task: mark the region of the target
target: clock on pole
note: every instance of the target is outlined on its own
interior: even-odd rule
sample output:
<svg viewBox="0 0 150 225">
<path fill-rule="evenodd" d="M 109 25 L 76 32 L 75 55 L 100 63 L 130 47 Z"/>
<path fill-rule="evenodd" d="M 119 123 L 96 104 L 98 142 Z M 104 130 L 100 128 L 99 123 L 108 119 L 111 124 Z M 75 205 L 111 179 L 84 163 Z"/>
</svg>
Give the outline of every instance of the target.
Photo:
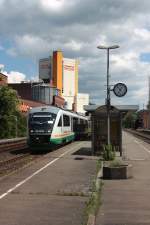
<svg viewBox="0 0 150 225">
<path fill-rule="evenodd" d="M 114 94 L 118 97 L 123 97 L 127 92 L 127 86 L 123 83 L 118 83 L 114 85 L 113 90 Z"/>
</svg>

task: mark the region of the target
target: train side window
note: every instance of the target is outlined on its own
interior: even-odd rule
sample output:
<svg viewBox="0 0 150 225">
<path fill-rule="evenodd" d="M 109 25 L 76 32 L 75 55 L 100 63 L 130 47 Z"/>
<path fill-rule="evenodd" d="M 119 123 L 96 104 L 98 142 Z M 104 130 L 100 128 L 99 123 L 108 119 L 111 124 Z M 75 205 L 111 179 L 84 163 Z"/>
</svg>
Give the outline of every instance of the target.
<svg viewBox="0 0 150 225">
<path fill-rule="evenodd" d="M 62 118 L 61 115 L 58 123 L 58 127 L 62 127 Z"/>
<path fill-rule="evenodd" d="M 66 115 L 63 115 L 63 125 L 66 126 L 70 126 L 70 117 Z"/>
</svg>

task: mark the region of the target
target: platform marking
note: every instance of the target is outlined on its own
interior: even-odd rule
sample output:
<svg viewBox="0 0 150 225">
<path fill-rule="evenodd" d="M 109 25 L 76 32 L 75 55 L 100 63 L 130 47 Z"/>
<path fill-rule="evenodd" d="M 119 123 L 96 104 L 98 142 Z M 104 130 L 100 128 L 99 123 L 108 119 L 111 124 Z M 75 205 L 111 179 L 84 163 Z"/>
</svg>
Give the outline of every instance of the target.
<svg viewBox="0 0 150 225">
<path fill-rule="evenodd" d="M 0 194 L 0 199 L 4 198 L 6 196 L 13 191 L 25 183 L 33 177 L 42 171 L 46 168 L 51 165 L 65 155 L 69 152 L 70 152 L 75 149 L 73 149 L 73 148 L 69 150 L 68 150 L 55 159 L 50 162 L 43 167 L 38 170 L 22 181 L 20 182 L 16 185 L 1 195 Z M 78 144 L 79 146 L 82 144 Z"/>
<path fill-rule="evenodd" d="M 145 158 L 131 158 L 128 160 L 133 161 L 145 161 L 147 159 Z"/>
<path fill-rule="evenodd" d="M 133 141 L 136 143 L 146 151 L 146 152 L 150 154 L 150 150 L 143 145 L 141 144 L 143 143 L 136 140 Z"/>
</svg>

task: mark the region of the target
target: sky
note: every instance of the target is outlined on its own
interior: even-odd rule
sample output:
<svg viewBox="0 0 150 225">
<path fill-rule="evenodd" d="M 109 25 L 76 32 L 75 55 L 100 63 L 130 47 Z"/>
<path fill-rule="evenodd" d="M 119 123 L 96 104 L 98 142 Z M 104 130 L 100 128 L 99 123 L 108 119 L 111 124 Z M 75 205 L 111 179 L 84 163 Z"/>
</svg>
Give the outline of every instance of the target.
<svg viewBox="0 0 150 225">
<path fill-rule="evenodd" d="M 139 104 L 141 109 L 146 107 L 148 100 L 148 78 L 150 75 L 150 0 L 81 0 L 30 0 L 0 0 L 0 16 L 1 14 L 0 25 L 1 32 L 0 39 L 0 68 L 8 77 L 9 82 L 19 82 L 23 80 L 36 80 L 38 76 L 38 62 L 40 58 L 51 56 L 54 50 L 62 49 L 64 57 L 79 59 L 79 93 L 90 93 L 90 103 L 104 104 L 106 95 L 106 67 L 107 57 L 106 50 L 97 49 L 98 45 L 112 46 L 116 44 L 120 46 L 118 49 L 110 50 L 110 83 L 112 86 L 118 82 L 125 83 L 128 89 L 126 96 L 120 98 L 114 95 L 113 90 L 111 93 L 111 104 Z"/>
</svg>

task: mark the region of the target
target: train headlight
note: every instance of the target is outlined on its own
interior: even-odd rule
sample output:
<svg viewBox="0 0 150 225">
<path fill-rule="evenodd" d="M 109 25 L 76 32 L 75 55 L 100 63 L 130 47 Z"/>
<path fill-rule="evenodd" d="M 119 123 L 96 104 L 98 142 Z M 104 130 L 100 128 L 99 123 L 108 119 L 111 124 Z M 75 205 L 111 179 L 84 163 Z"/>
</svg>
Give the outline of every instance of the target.
<svg viewBox="0 0 150 225">
<path fill-rule="evenodd" d="M 52 132 L 50 131 L 52 130 L 48 130 L 48 133 Z"/>
<path fill-rule="evenodd" d="M 32 133 L 35 131 L 31 130 L 29 131 Z"/>
</svg>

